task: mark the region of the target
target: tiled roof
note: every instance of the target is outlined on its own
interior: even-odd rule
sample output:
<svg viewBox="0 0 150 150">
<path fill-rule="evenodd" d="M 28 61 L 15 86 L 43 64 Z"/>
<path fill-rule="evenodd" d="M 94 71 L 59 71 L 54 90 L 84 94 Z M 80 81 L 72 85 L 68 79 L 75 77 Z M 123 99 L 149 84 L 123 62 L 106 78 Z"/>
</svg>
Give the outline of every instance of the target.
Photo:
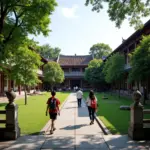
<svg viewBox="0 0 150 150">
<path fill-rule="evenodd" d="M 84 65 L 88 65 L 89 62 L 93 59 L 92 56 L 93 55 L 74 55 L 70 56 L 64 55 L 60 55 L 58 59 L 58 63 L 62 66 L 77 66 Z"/>
</svg>

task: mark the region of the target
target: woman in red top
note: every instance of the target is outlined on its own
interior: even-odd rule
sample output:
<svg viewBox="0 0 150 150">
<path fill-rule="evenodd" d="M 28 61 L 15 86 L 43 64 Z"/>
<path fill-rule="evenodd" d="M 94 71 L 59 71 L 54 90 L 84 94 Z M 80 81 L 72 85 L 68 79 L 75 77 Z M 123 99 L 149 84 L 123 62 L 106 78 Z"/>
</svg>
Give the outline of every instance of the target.
<svg viewBox="0 0 150 150">
<path fill-rule="evenodd" d="M 54 123 L 57 118 L 57 114 L 59 113 L 59 108 L 60 102 L 56 97 L 55 99 L 56 92 L 54 91 L 51 92 L 51 97 L 48 99 L 47 104 L 46 115 L 47 117 L 47 113 L 49 109 L 49 114 L 51 121 L 51 127 L 50 134 L 53 134 L 53 131 L 56 130 Z"/>
</svg>

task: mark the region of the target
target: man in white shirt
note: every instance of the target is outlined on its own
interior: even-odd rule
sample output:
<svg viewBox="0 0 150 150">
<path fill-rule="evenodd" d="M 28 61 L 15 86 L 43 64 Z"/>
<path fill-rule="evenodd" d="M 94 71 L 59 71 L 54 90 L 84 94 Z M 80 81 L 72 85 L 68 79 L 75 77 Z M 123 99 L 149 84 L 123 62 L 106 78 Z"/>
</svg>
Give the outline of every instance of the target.
<svg viewBox="0 0 150 150">
<path fill-rule="evenodd" d="M 78 107 L 81 107 L 81 102 L 83 94 L 83 92 L 79 89 L 77 93 L 76 92 L 78 103 Z"/>
</svg>

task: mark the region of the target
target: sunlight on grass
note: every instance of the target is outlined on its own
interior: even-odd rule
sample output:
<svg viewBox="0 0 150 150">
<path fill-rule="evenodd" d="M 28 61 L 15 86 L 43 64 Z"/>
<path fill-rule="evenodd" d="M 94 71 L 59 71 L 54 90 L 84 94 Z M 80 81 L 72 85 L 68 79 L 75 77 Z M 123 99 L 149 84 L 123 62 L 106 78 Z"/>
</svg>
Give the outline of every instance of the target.
<svg viewBox="0 0 150 150">
<path fill-rule="evenodd" d="M 130 111 L 119 110 L 121 105 L 126 105 L 130 106 L 133 102 L 133 100 L 129 98 L 124 97 L 120 97 L 120 99 L 117 94 L 114 94 L 112 95 L 108 93 L 105 94 L 106 97 L 108 97 L 108 99 L 103 99 L 104 93 L 96 93 L 96 94 L 98 101 L 99 106 L 98 109 L 97 116 L 101 119 L 105 126 L 109 129 L 112 134 L 127 134 L 128 130 L 129 123 L 130 119 Z M 150 109 L 150 105 L 147 105 L 143 107 L 146 109 Z M 84 98 L 85 98 L 89 95 L 88 94 L 86 91 L 84 94 Z M 144 118 L 150 118 L 150 115 L 144 115 Z"/>
<path fill-rule="evenodd" d="M 116 129 L 104 116 L 101 116 L 99 117 L 104 124 L 105 125 L 107 125 L 107 127 L 110 131 L 111 130 L 112 133 L 116 133 L 119 134 L 119 133 Z"/>
<path fill-rule="evenodd" d="M 45 115 L 46 107 L 46 103 L 49 97 L 50 97 L 50 93 L 47 93 L 43 95 L 32 96 L 28 97 L 28 104 L 26 105 L 24 105 L 24 99 L 16 100 L 15 103 L 18 104 L 18 114 L 19 125 L 21 129 L 21 134 L 36 134 L 42 129 L 49 119 L 49 118 L 50 117 Z M 61 102 L 61 104 L 66 99 L 69 94 L 69 93 L 58 92 L 56 96 Z M 0 110 L 4 110 L 6 104 L 0 104 Z"/>
</svg>

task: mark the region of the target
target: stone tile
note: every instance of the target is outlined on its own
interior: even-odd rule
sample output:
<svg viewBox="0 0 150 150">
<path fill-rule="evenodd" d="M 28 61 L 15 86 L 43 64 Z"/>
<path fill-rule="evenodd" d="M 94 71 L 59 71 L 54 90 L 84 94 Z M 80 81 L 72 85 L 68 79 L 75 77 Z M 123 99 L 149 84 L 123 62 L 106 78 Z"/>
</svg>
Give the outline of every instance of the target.
<svg viewBox="0 0 150 150">
<path fill-rule="evenodd" d="M 44 142 L 46 138 L 46 137 L 42 135 L 38 135 L 36 136 L 23 136 L 17 139 L 16 142 L 15 142 L 7 148 L 3 149 L 6 150 L 16 150 L 31 149 L 29 150 L 36 149 L 34 150 L 38 149 L 37 150 L 41 148 L 41 146 Z"/>
<path fill-rule="evenodd" d="M 57 148 L 59 149 L 55 148 L 51 148 L 49 149 L 39 149 L 42 150 L 75 150 L 75 148 L 68 148 L 70 149 L 67 148 L 62 148 L 64 149 L 60 148 L 62 149 Z"/>
<path fill-rule="evenodd" d="M 16 142 L 14 141 L 0 141 L 0 150 L 5 148 L 10 147 L 8 146 L 12 144 Z"/>
<path fill-rule="evenodd" d="M 74 129 L 77 131 L 75 131 L 77 135 L 82 135 L 80 134 L 85 135 L 90 135 L 88 134 L 93 135 L 91 134 L 96 135 L 103 135 L 103 133 L 99 126 L 97 124 L 91 125 L 82 123 L 80 124 L 76 124 L 76 128 Z"/>
<path fill-rule="evenodd" d="M 65 136 L 57 135 L 59 136 L 53 135 L 51 136 L 49 136 L 44 143 L 41 148 L 42 149 L 73 149 L 75 146 L 75 137 L 70 135 L 69 136 Z"/>
<path fill-rule="evenodd" d="M 148 143 L 144 141 L 137 141 L 139 142 L 131 140 L 127 135 L 106 135 L 108 136 L 104 136 L 105 141 L 106 141 L 109 146 L 110 149 L 115 150 L 148 150 L 150 148 Z"/>
<path fill-rule="evenodd" d="M 92 149 L 97 149 L 108 150 L 108 148 L 103 138 L 102 138 L 98 135 L 76 135 L 76 139 L 75 141 L 76 145 L 76 149 L 90 149 L 94 150 Z"/>
</svg>

